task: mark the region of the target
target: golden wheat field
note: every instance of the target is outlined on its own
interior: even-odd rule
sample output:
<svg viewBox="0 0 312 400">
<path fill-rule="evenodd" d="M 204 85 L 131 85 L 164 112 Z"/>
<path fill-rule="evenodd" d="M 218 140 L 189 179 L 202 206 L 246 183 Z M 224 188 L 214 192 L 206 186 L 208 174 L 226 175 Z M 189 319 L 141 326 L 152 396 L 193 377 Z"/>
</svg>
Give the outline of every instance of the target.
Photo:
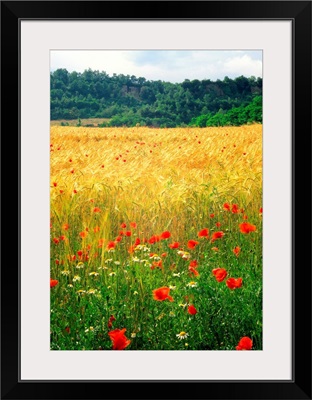
<svg viewBox="0 0 312 400">
<path fill-rule="evenodd" d="M 224 201 L 239 203 L 243 207 L 255 207 L 255 211 L 262 202 L 262 124 L 237 127 L 177 128 L 159 129 L 143 127 L 125 128 L 95 128 L 51 126 L 50 139 L 51 214 L 61 222 L 67 220 L 73 213 L 80 216 L 81 224 L 87 226 L 91 219 L 90 205 L 101 207 L 101 222 L 108 237 L 121 221 L 137 221 L 145 235 L 166 229 L 177 235 L 182 239 L 185 221 L 194 221 L 193 230 L 197 229 L 212 209 L 221 208 Z"/>
</svg>

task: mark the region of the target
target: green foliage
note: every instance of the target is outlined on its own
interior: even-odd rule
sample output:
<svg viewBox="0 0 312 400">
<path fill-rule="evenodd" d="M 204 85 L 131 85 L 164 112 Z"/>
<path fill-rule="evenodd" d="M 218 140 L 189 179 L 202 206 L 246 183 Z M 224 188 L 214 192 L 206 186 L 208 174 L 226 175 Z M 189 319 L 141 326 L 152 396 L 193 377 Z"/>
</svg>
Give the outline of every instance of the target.
<svg viewBox="0 0 312 400">
<path fill-rule="evenodd" d="M 238 126 L 246 124 L 255 123 L 262 123 L 262 96 L 257 96 L 247 105 L 233 108 L 227 111 L 219 110 L 217 113 L 213 114 L 210 113 L 193 118 L 192 119 L 189 125 L 197 127 L 214 126 Z"/>
<path fill-rule="evenodd" d="M 219 80 L 215 82 L 209 80 L 185 80 L 184 82 L 175 84 L 163 81 L 149 81 L 144 78 L 120 74 L 111 76 L 103 72 L 87 70 L 82 73 L 74 72 L 69 73 L 66 69 L 59 69 L 50 74 L 51 120 L 64 119 L 91 118 L 111 118 L 110 126 L 135 126 L 139 123 L 144 126 L 165 127 L 185 126 L 191 124 L 198 126 L 213 126 L 213 124 L 227 124 L 228 120 L 223 115 L 236 108 L 248 106 L 255 98 L 262 95 L 262 79 L 253 77 L 247 78 L 243 76 L 233 79 L 225 77 L 223 81 Z M 248 120 L 259 121 L 262 111 L 260 104 L 258 109 L 248 110 Z M 238 124 L 245 118 L 234 116 L 235 112 L 231 118 Z"/>
</svg>

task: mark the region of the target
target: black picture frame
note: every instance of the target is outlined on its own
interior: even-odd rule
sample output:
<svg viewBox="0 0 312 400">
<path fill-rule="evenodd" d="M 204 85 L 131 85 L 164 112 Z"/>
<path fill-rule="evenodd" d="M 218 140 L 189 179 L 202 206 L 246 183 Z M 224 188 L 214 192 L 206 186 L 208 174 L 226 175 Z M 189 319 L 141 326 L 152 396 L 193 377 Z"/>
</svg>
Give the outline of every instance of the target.
<svg viewBox="0 0 312 400">
<path fill-rule="evenodd" d="M 311 399 L 311 216 L 311 9 L 311 1 L 183 1 L 179 2 L 145 1 L 133 2 L 111 1 L 1 1 L 1 194 L 1 234 L 1 399 L 100 399 L 104 398 L 127 399 Z M 90 381 L 19 381 L 20 315 L 20 284 L 19 277 L 21 240 L 20 231 L 21 199 L 20 161 L 20 107 L 19 24 L 21 19 L 98 19 L 102 18 L 115 20 L 122 19 L 136 20 L 179 19 L 249 19 L 253 20 L 266 19 L 274 20 L 288 19 L 293 21 L 293 80 L 292 189 L 292 248 L 293 338 L 293 379 L 288 381 L 122 381 L 112 382 Z M 17 196 L 8 195 L 10 187 L 15 186 L 17 178 L 19 183 Z M 16 253 L 16 232 L 18 226 L 18 250 Z"/>
</svg>

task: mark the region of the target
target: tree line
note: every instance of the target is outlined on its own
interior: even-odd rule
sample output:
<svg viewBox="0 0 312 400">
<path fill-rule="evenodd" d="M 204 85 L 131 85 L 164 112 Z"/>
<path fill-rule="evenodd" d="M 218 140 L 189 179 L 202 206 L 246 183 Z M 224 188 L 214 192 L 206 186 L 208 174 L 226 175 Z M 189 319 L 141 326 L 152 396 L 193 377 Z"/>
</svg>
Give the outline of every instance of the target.
<svg viewBox="0 0 312 400">
<path fill-rule="evenodd" d="M 249 122 L 262 122 L 262 78 L 248 77 L 242 76 L 232 79 L 226 76 L 223 80 L 190 80 L 186 79 L 181 83 L 173 83 L 162 81 L 151 81 L 141 77 L 119 74 L 114 74 L 110 76 L 105 72 L 94 71 L 90 69 L 86 70 L 82 73 L 75 72 L 69 72 L 65 69 L 58 69 L 50 73 L 51 120 L 65 119 L 70 120 L 85 118 L 109 118 L 108 126 L 132 126 L 139 125 L 159 127 L 195 126 L 239 125 Z"/>
</svg>

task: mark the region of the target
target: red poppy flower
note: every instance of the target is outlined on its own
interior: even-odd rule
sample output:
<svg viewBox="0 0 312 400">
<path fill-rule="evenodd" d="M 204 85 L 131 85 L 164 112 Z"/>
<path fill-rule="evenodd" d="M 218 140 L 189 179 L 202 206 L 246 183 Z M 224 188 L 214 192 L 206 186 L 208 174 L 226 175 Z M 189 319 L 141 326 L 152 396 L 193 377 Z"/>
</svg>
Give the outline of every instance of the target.
<svg viewBox="0 0 312 400">
<path fill-rule="evenodd" d="M 209 232 L 208 228 L 205 228 L 201 230 L 198 232 L 198 237 L 207 237 L 209 236 Z"/>
<path fill-rule="evenodd" d="M 123 330 L 118 329 L 108 332 L 108 334 L 113 344 L 113 350 L 122 350 L 126 348 L 131 342 L 125 335 L 124 333 L 126 330 L 126 328 L 121 329 Z"/>
<path fill-rule="evenodd" d="M 56 187 L 57 185 L 57 183 L 55 182 L 53 182 L 53 186 Z"/>
<path fill-rule="evenodd" d="M 98 240 L 98 247 L 101 248 L 105 242 L 105 240 L 106 239 L 102 238 Z"/>
<path fill-rule="evenodd" d="M 215 225 L 217 226 L 215 227 L 220 227 L 221 225 L 220 221 L 219 223 L 218 221 Z"/>
<path fill-rule="evenodd" d="M 230 211 L 230 204 L 228 203 L 224 203 L 223 208 L 224 210 L 229 211 Z"/>
<path fill-rule="evenodd" d="M 117 236 L 115 240 L 116 242 L 120 242 L 122 239 L 122 237 L 121 236 Z"/>
<path fill-rule="evenodd" d="M 194 268 L 198 267 L 198 263 L 197 260 L 192 260 L 194 261 L 191 261 L 189 266 L 193 268 Z"/>
<path fill-rule="evenodd" d="M 57 285 L 58 284 L 58 280 L 52 279 L 50 277 L 50 288 L 51 288 Z"/>
<path fill-rule="evenodd" d="M 79 233 L 80 237 L 82 238 L 86 238 L 86 237 L 88 233 L 85 231 L 83 231 Z"/>
<path fill-rule="evenodd" d="M 163 269 L 163 267 L 162 260 L 158 260 L 160 261 L 154 261 L 152 264 L 151 269 L 154 270 L 152 269 L 158 268 Z"/>
<path fill-rule="evenodd" d="M 172 302 L 173 300 L 173 298 L 169 295 L 170 289 L 169 287 L 160 287 L 162 288 L 155 289 L 151 292 L 153 292 L 153 298 L 158 301 L 163 301 L 167 299 Z"/>
<path fill-rule="evenodd" d="M 65 330 L 69 335 L 70 333 L 70 327 L 67 326 L 65 329 Z"/>
<path fill-rule="evenodd" d="M 109 329 L 112 328 L 112 322 L 116 320 L 117 319 L 113 316 L 115 315 L 111 315 L 108 322 L 108 327 Z"/>
<path fill-rule="evenodd" d="M 239 254 L 241 250 L 239 246 L 237 246 L 233 249 L 233 253 L 238 257 Z"/>
<path fill-rule="evenodd" d="M 177 242 L 172 242 L 174 243 L 169 244 L 169 247 L 173 249 L 177 248 L 181 245 Z"/>
<path fill-rule="evenodd" d="M 215 214 L 211 213 L 210 216 L 210 218 L 214 218 Z"/>
<path fill-rule="evenodd" d="M 116 242 L 112 241 L 109 241 L 107 245 L 107 248 L 110 249 L 114 249 L 116 245 Z"/>
<path fill-rule="evenodd" d="M 136 238 L 135 243 L 134 241 L 134 246 L 138 246 L 141 242 L 139 238 Z"/>
<path fill-rule="evenodd" d="M 199 242 L 194 240 L 189 240 L 187 246 L 189 249 L 194 249 L 196 246 L 197 244 L 198 246 Z"/>
<path fill-rule="evenodd" d="M 78 250 L 80 251 L 77 251 L 78 256 L 81 257 L 83 253 L 82 250 Z"/>
<path fill-rule="evenodd" d="M 233 204 L 232 207 L 232 213 L 239 213 L 239 209 L 237 204 Z"/>
<path fill-rule="evenodd" d="M 160 236 L 161 239 L 168 239 L 171 235 L 172 234 L 168 231 L 164 231 L 166 232 L 162 232 Z"/>
<path fill-rule="evenodd" d="M 213 242 L 217 239 L 219 239 L 223 237 L 224 236 L 224 232 L 220 231 L 216 232 L 214 232 L 212 236 L 211 242 Z"/>
<path fill-rule="evenodd" d="M 238 288 L 240 288 L 242 285 L 242 278 L 230 278 L 226 281 L 226 285 L 232 290 Z"/>
<path fill-rule="evenodd" d="M 259 209 L 259 213 L 262 214 L 263 212 L 263 208 L 262 207 Z"/>
<path fill-rule="evenodd" d="M 56 259 L 55 262 L 56 265 L 59 265 L 60 263 L 58 259 Z"/>
<path fill-rule="evenodd" d="M 218 247 L 212 247 L 211 250 L 215 251 L 219 251 Z"/>
<path fill-rule="evenodd" d="M 95 207 L 93 210 L 94 214 L 95 213 L 101 212 L 101 209 L 99 207 Z"/>
<path fill-rule="evenodd" d="M 60 243 L 59 242 L 59 239 L 57 238 L 53 238 L 53 242 L 56 244 Z"/>
<path fill-rule="evenodd" d="M 199 272 L 193 267 L 189 266 L 189 268 L 188 268 L 190 272 L 190 276 L 192 274 L 196 276 L 199 276 Z"/>
<path fill-rule="evenodd" d="M 160 237 L 158 235 L 154 235 L 147 241 L 151 244 L 153 244 L 160 241 Z"/>
<path fill-rule="evenodd" d="M 188 308 L 188 313 L 192 315 L 195 315 L 197 312 L 196 307 L 195 309 L 194 305 L 189 305 Z"/>
<path fill-rule="evenodd" d="M 123 223 L 119 226 L 123 229 L 126 228 L 126 223 Z"/>
<path fill-rule="evenodd" d="M 130 222 L 130 226 L 133 228 L 136 228 L 137 226 L 138 225 L 134 222 Z"/>
<path fill-rule="evenodd" d="M 136 245 L 135 247 L 135 245 L 131 245 L 128 250 L 129 255 L 130 254 L 133 254 L 135 250 Z"/>
<path fill-rule="evenodd" d="M 217 269 L 213 269 L 212 272 L 213 273 L 215 277 L 218 282 L 222 282 L 226 277 L 227 275 L 227 271 L 225 269 L 221 268 L 215 268 Z"/>
<path fill-rule="evenodd" d="M 237 346 L 236 345 L 236 350 L 251 350 L 253 345 L 253 341 L 248 337 L 246 336 L 241 338 Z"/>
<path fill-rule="evenodd" d="M 125 236 L 130 237 L 132 233 L 130 232 L 132 231 L 126 231 L 125 234 Z"/>
<path fill-rule="evenodd" d="M 94 229 L 94 233 L 96 233 L 100 231 L 100 227 L 96 226 Z"/>
<path fill-rule="evenodd" d="M 239 224 L 240 230 L 240 232 L 244 234 L 247 234 L 251 232 L 256 230 L 256 226 L 246 222 Z"/>
</svg>

